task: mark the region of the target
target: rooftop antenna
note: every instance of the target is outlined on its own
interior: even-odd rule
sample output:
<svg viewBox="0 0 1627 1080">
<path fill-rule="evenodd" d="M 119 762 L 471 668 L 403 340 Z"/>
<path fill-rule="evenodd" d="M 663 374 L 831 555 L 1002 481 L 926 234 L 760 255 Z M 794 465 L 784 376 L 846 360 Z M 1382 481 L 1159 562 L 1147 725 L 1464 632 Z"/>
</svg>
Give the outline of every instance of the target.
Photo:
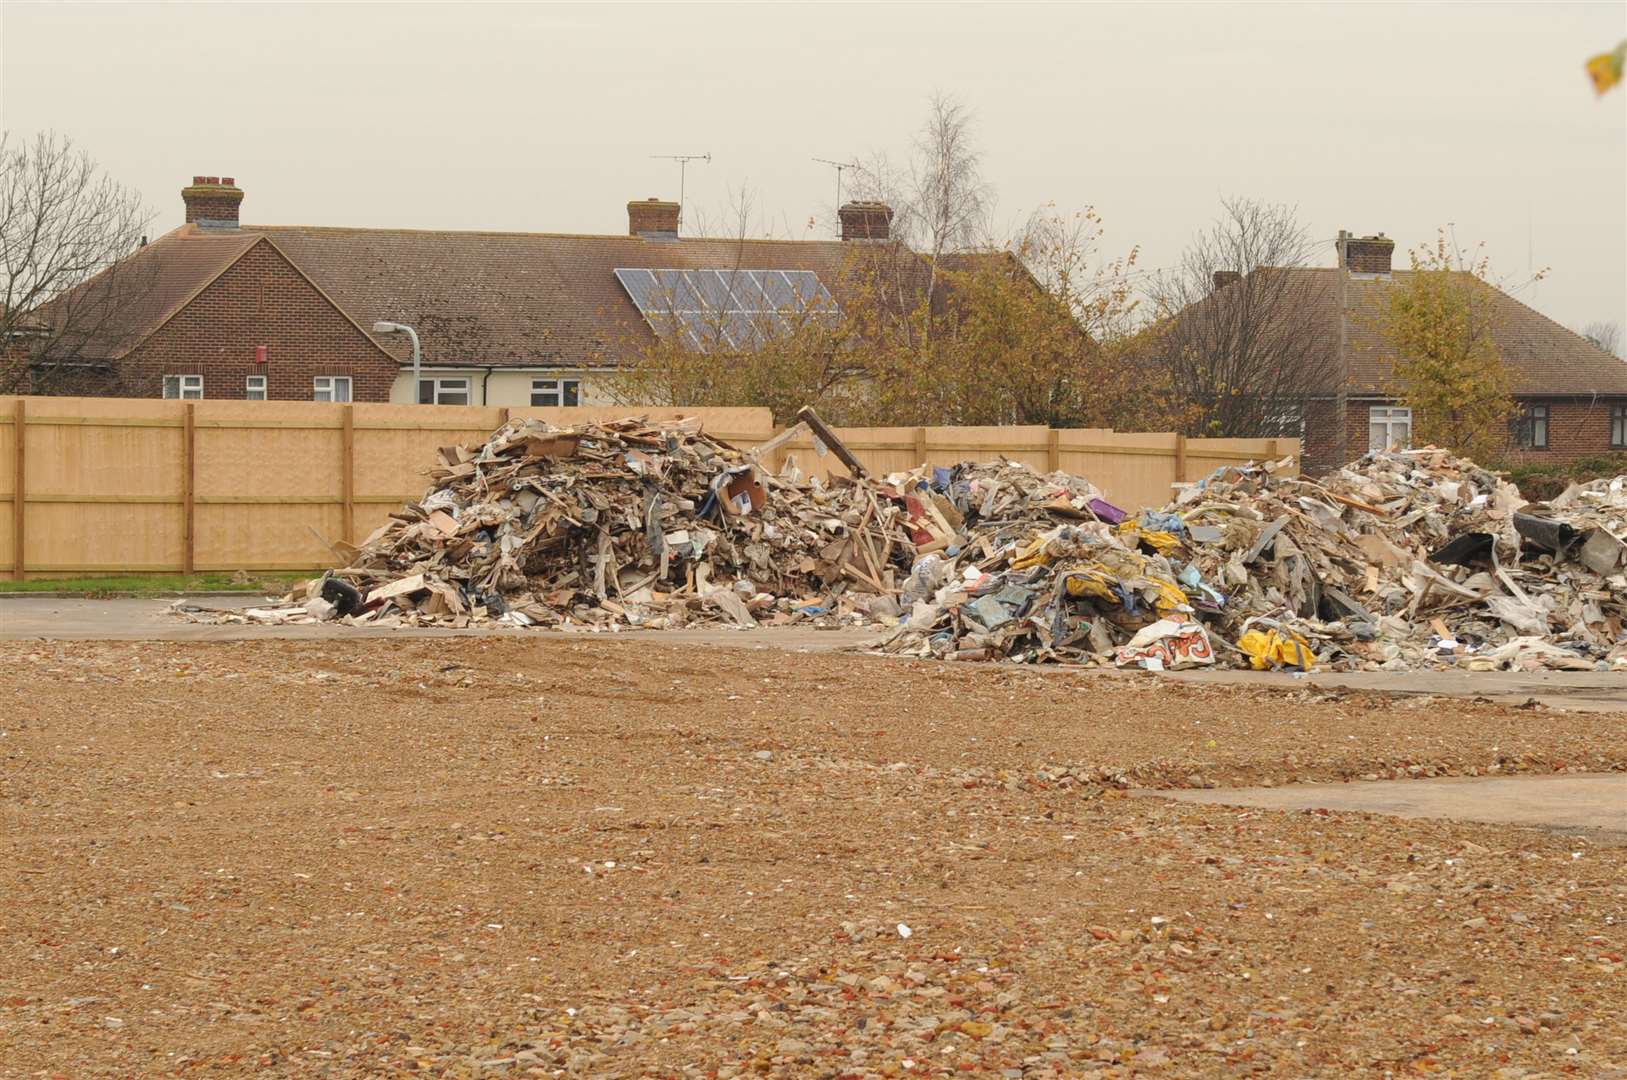
<svg viewBox="0 0 1627 1080">
<path fill-rule="evenodd" d="M 678 222 L 681 227 L 685 205 L 685 184 L 687 164 L 692 161 L 702 161 L 707 163 L 711 162 L 711 154 L 708 152 L 701 154 L 673 155 L 650 155 L 651 159 L 672 160 L 678 161 L 680 165 L 680 193 Z"/>
<path fill-rule="evenodd" d="M 842 204 L 842 173 L 848 169 L 858 169 L 862 167 L 855 161 L 845 162 L 815 157 L 811 160 L 834 168 L 836 175 L 836 198 L 835 205 L 839 211 Z"/>
</svg>

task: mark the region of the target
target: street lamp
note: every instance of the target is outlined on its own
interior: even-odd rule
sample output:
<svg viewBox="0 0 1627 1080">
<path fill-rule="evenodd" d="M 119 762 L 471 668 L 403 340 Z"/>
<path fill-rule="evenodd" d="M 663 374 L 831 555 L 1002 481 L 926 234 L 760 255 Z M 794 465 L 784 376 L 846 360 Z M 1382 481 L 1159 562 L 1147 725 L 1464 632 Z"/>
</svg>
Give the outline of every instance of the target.
<svg viewBox="0 0 1627 1080">
<path fill-rule="evenodd" d="M 372 325 L 373 332 L 381 334 L 404 333 L 408 335 L 411 344 L 413 372 L 413 402 L 418 403 L 421 395 L 420 382 L 420 372 L 421 356 L 419 339 L 413 328 L 404 324 L 385 321 L 377 321 Z"/>
</svg>

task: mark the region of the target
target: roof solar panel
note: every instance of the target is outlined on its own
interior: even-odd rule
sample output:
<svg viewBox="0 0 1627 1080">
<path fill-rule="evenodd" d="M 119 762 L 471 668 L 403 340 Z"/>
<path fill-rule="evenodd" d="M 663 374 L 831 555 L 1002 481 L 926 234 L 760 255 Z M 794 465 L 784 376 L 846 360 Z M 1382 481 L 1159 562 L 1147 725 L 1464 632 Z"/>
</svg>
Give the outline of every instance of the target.
<svg viewBox="0 0 1627 1080">
<path fill-rule="evenodd" d="M 833 326 L 839 313 L 830 294 L 812 271 L 616 268 L 614 274 L 657 335 L 679 335 L 689 346 L 703 351 L 753 349 L 772 337 L 785 334 L 804 312 L 818 322 Z"/>
</svg>

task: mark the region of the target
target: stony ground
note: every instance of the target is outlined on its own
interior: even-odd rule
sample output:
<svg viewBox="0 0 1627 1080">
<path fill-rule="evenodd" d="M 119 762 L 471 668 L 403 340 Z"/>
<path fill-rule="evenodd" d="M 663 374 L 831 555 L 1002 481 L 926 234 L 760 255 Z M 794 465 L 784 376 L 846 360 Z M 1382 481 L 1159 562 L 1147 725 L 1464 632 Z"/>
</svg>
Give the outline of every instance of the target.
<svg viewBox="0 0 1627 1080">
<path fill-rule="evenodd" d="M 1627 1076 L 1627 849 L 1532 830 L 1339 814 L 1254 812 L 1125 797 L 1121 789 L 1498 771 L 1627 768 L 1626 715 L 1558 713 L 1456 701 L 1250 690 L 822 655 L 541 638 L 525 641 L 0 645 L 0 1076 L 915 1076 Z"/>
</svg>

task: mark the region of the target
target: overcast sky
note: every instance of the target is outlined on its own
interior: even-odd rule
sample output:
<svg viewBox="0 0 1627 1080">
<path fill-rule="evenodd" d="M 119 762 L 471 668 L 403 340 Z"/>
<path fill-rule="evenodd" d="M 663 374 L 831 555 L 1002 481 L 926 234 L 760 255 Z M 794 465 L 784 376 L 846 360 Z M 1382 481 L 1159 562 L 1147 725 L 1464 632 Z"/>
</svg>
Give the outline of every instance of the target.
<svg viewBox="0 0 1627 1080">
<path fill-rule="evenodd" d="M 843 5 L 616 6 L 320 4 L 46 5 L 7 1 L 0 9 L 0 110 L 11 133 L 66 132 L 153 206 L 156 233 L 180 223 L 179 188 L 194 174 L 234 175 L 247 193 L 243 218 L 253 222 L 572 232 L 624 232 L 628 198 L 677 197 L 677 166 L 649 155 L 711 152 L 712 162 L 689 167 L 688 203 L 717 221 L 731 191 L 749 190 L 776 235 L 803 236 L 810 216 L 828 230 L 834 175 L 811 159 L 905 153 L 935 89 L 969 105 L 1004 222 L 1039 206 L 1098 209 L 1114 249 L 1140 244 L 1143 267 L 1167 266 L 1228 193 L 1296 204 L 1331 262 L 1337 229 L 1394 236 L 1398 258 L 1449 222 L 1464 245 L 1484 241 L 1496 272 L 1523 298 L 1567 326 L 1627 318 L 1627 87 L 1596 100 L 1581 69 L 1585 59 L 1627 37 L 1627 3 L 1582 4 Z M 1531 267 L 1551 269 L 1545 281 L 1526 286 Z"/>
</svg>

